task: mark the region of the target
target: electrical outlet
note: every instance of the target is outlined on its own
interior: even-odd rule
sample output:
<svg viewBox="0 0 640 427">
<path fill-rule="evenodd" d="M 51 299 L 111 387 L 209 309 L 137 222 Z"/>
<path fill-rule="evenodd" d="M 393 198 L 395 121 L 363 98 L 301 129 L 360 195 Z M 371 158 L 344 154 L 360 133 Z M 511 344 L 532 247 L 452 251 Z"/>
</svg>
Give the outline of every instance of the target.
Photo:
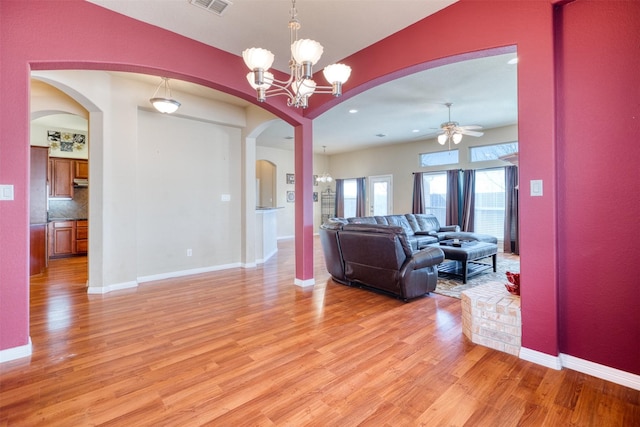
<svg viewBox="0 0 640 427">
<path fill-rule="evenodd" d="M 192 249 L 187 249 L 186 254 L 189 257 L 193 256 L 192 255 Z"/>
</svg>

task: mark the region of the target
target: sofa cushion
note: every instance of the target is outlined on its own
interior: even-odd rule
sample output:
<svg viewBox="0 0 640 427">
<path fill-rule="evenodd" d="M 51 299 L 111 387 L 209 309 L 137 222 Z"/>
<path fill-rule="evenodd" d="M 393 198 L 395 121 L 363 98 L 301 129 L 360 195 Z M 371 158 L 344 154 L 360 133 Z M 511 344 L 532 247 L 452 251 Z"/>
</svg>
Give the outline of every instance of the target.
<svg viewBox="0 0 640 427">
<path fill-rule="evenodd" d="M 349 217 L 351 218 L 347 218 L 348 223 L 353 224 L 377 224 L 375 217 Z"/>
<path fill-rule="evenodd" d="M 405 215 L 388 215 L 385 217 L 387 220 L 389 225 L 397 226 L 402 227 L 406 235 L 410 237 L 414 235 L 414 230 L 409 223 Z"/>
<path fill-rule="evenodd" d="M 411 214 L 414 218 L 417 225 L 420 231 L 429 231 L 438 232 L 440 229 L 440 225 L 438 219 L 434 215 L 428 214 Z"/>
</svg>

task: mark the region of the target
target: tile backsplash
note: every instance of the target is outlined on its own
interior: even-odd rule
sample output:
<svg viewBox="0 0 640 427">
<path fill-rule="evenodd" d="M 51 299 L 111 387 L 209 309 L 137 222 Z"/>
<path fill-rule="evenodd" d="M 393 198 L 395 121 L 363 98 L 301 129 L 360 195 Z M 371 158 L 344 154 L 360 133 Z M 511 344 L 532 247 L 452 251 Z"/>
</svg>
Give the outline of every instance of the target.
<svg viewBox="0 0 640 427">
<path fill-rule="evenodd" d="M 84 219 L 88 218 L 88 188 L 84 187 L 74 188 L 74 196 L 72 200 L 61 200 L 49 199 L 49 220 L 62 219 Z"/>
</svg>

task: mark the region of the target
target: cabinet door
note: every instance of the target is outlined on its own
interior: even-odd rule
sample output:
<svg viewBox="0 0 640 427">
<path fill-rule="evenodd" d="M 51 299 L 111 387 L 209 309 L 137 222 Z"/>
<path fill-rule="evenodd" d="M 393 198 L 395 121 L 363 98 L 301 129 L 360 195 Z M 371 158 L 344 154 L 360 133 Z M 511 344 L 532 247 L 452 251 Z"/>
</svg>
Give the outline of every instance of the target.
<svg viewBox="0 0 640 427">
<path fill-rule="evenodd" d="M 88 161 L 86 160 L 76 160 L 74 161 L 75 167 L 74 179 L 87 179 L 89 178 L 88 165 Z"/>
<path fill-rule="evenodd" d="M 55 221 L 50 223 L 50 242 L 49 253 L 50 257 L 58 257 L 74 255 L 76 251 L 75 245 L 76 241 L 75 230 L 76 221 Z"/>
<path fill-rule="evenodd" d="M 52 177 L 51 186 L 51 197 L 58 198 L 73 198 L 73 176 L 74 170 L 73 159 L 57 158 L 53 158 L 51 163 L 52 169 L 51 173 Z"/>
<path fill-rule="evenodd" d="M 76 254 L 86 254 L 88 251 L 88 220 L 76 220 Z"/>
</svg>

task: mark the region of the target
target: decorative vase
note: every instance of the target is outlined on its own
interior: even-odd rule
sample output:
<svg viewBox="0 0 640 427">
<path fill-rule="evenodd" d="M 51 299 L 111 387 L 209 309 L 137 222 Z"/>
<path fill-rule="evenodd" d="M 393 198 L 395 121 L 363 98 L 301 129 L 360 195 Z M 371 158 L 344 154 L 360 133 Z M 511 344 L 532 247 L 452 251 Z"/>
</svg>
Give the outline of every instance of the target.
<svg viewBox="0 0 640 427">
<path fill-rule="evenodd" d="M 505 284 L 505 286 L 508 292 L 514 295 L 520 295 L 520 273 L 515 273 L 507 271 L 506 276 L 510 284 Z"/>
</svg>

